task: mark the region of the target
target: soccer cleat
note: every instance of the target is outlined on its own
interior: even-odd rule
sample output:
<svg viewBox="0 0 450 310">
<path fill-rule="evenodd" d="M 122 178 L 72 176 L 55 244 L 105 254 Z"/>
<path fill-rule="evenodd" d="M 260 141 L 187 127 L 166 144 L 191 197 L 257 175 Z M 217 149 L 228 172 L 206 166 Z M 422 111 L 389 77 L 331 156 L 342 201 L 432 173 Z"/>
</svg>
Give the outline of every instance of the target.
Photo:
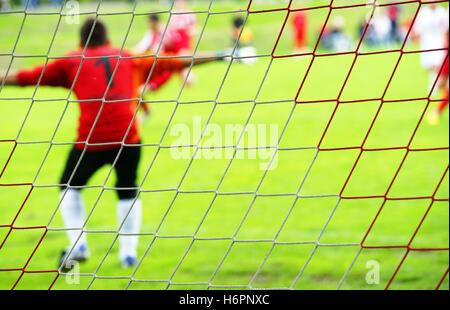
<svg viewBox="0 0 450 310">
<path fill-rule="evenodd" d="M 133 267 L 137 265 L 137 258 L 132 256 L 126 256 L 121 262 L 122 269 L 123 268 L 128 268 Z"/>
<path fill-rule="evenodd" d="M 90 253 L 86 245 L 81 245 L 77 250 L 73 250 L 68 259 L 68 255 L 71 249 L 67 249 L 62 252 L 59 262 L 58 266 L 60 271 L 64 273 L 66 273 L 70 272 L 77 263 L 85 262 L 90 256 Z"/>
</svg>

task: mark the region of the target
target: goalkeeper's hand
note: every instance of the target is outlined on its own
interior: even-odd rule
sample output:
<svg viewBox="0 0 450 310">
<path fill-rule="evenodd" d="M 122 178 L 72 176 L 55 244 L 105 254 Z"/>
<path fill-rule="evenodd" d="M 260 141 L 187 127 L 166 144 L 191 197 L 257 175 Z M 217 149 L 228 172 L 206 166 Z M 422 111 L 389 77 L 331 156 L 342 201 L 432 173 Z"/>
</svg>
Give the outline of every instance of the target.
<svg viewBox="0 0 450 310">
<path fill-rule="evenodd" d="M 252 47 L 245 47 L 234 50 L 236 51 L 232 57 L 233 50 L 230 50 L 222 52 L 210 52 L 198 53 L 195 57 L 191 57 L 181 58 L 182 63 L 185 68 L 193 65 L 195 66 L 212 62 L 217 61 L 231 61 L 231 59 L 237 59 L 235 61 L 250 65 L 257 61 L 256 49 Z"/>
<path fill-rule="evenodd" d="M 257 53 L 255 48 L 253 47 L 243 47 L 239 48 L 236 48 L 233 54 L 233 50 L 229 50 L 217 53 L 217 57 L 221 60 L 227 61 L 230 62 L 233 58 L 235 62 L 242 63 L 247 65 L 251 65 L 257 62 Z"/>
<path fill-rule="evenodd" d="M 237 61 L 244 64 L 249 65 L 255 64 L 258 61 L 256 48 L 249 46 L 248 47 L 244 47 L 236 49 L 235 58 L 237 58 Z"/>
<path fill-rule="evenodd" d="M 8 75 L 2 74 L 0 74 L 0 86 L 4 84 L 5 85 L 18 85 L 18 74 L 15 72 L 9 72 Z"/>
</svg>

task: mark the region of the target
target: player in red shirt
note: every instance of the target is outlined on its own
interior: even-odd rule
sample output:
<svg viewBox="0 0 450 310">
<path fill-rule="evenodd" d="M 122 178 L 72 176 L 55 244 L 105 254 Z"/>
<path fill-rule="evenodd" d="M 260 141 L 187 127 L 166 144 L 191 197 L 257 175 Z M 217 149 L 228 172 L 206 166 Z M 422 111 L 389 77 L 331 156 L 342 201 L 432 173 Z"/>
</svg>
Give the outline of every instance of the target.
<svg viewBox="0 0 450 310">
<path fill-rule="evenodd" d="M 449 57 L 448 53 L 444 61 L 442 69 L 440 73 L 438 82 L 437 87 L 445 93 L 443 99 L 439 105 L 433 109 L 431 111 L 428 115 L 427 118 L 428 123 L 432 125 L 437 125 L 439 122 L 442 115 L 446 108 L 449 104 Z M 448 37 L 448 32 L 446 36 L 447 38 L 447 51 L 449 46 Z"/>
<path fill-rule="evenodd" d="M 169 26 L 170 29 L 178 32 L 181 38 L 180 46 L 182 51 L 189 52 L 192 50 L 193 37 L 198 33 L 198 21 L 196 15 L 189 10 L 186 0 L 177 0 L 175 6 L 175 13 L 178 13 L 172 15 Z"/>
<path fill-rule="evenodd" d="M 304 50 L 307 45 L 307 17 L 305 13 L 303 12 L 299 12 L 294 15 L 293 21 L 294 35 L 295 33 L 294 41 L 295 49 L 300 52 Z"/>
<path fill-rule="evenodd" d="M 154 52 L 158 51 L 163 54 L 177 54 L 185 48 L 186 44 L 182 35 L 176 30 L 169 27 L 166 30 L 166 27 L 162 25 L 159 17 L 157 14 L 149 15 L 148 24 L 149 22 L 149 30 L 135 48 L 137 52 L 143 53 L 151 51 Z"/>
<path fill-rule="evenodd" d="M 427 118 L 428 123 L 432 125 L 437 125 L 439 122 L 441 116 L 445 110 L 449 103 L 449 58 L 447 55 L 441 74 L 439 78 L 438 87 L 443 90 L 444 94 L 443 100 L 441 102 L 438 106 L 432 109 Z"/>
<path fill-rule="evenodd" d="M 62 57 L 29 70 L 24 70 L 4 76 L 0 75 L 0 84 L 24 86 L 34 85 L 62 87 L 73 90 L 79 101 L 80 113 L 77 139 L 70 153 L 60 182 L 61 188 L 61 202 L 59 207 L 71 246 L 61 255 L 60 268 L 64 271 L 69 271 L 75 262 L 86 260 L 90 255 L 84 230 L 85 224 L 85 212 L 80 191 L 87 183 L 91 176 L 103 166 L 109 164 L 113 166 L 117 176 L 116 188 L 119 197 L 118 210 L 118 222 L 120 227 L 119 248 L 119 256 L 122 266 L 127 267 L 137 264 L 137 246 L 141 222 L 142 202 L 138 198 L 137 171 L 141 155 L 140 137 L 138 124 L 135 118 L 140 101 L 139 86 L 145 84 L 153 67 L 153 74 L 157 75 L 166 71 L 178 71 L 191 66 L 221 59 L 213 53 L 206 53 L 195 60 L 188 58 L 157 59 L 147 55 L 134 56 L 130 53 L 113 47 L 108 44 L 106 27 L 100 20 L 88 19 L 81 28 L 81 49 L 70 53 L 66 57 Z"/>
<path fill-rule="evenodd" d="M 170 27 L 167 28 L 161 24 L 160 17 L 156 14 L 149 15 L 149 30 L 135 48 L 136 51 L 140 53 L 156 53 L 158 50 L 160 55 L 180 55 L 190 43 L 190 38 L 188 43 L 185 36 L 179 31 Z M 173 75 L 173 71 L 167 70 L 154 75 L 153 75 L 148 84 L 148 90 L 155 91 L 159 89 L 168 82 Z"/>
</svg>

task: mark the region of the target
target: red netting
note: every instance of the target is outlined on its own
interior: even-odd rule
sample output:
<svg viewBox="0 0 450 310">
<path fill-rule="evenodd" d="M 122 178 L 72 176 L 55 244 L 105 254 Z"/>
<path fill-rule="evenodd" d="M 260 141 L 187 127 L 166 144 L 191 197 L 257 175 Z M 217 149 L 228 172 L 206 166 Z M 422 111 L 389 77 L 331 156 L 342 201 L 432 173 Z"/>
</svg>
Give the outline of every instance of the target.
<svg viewBox="0 0 450 310">
<path fill-rule="evenodd" d="M 390 197 L 390 191 L 395 181 L 402 170 L 409 155 L 416 152 L 430 152 L 448 150 L 448 147 L 412 148 L 412 143 L 430 105 L 443 100 L 432 98 L 431 91 L 428 97 L 391 100 L 385 99 L 386 95 L 397 70 L 404 55 L 428 52 L 437 50 L 420 50 L 414 51 L 406 50 L 405 46 L 411 33 L 414 23 L 411 24 L 405 39 L 400 48 L 371 52 L 360 51 L 369 22 L 366 26 L 355 50 L 344 52 L 318 53 L 319 44 L 326 27 L 330 21 L 331 14 L 335 11 L 352 8 L 373 6 L 371 18 L 377 8 L 417 3 L 418 6 L 413 19 L 415 21 L 423 5 L 434 3 L 448 3 L 448 1 L 426 1 L 414 0 L 377 4 L 376 2 L 351 4 L 338 6 L 331 0 L 331 4 L 294 9 L 292 0 L 284 7 L 265 10 L 251 10 L 254 2 L 250 0 L 247 10 L 250 15 L 254 14 L 285 11 L 287 14 L 271 54 L 274 59 L 281 58 L 292 58 L 306 56 L 310 56 L 311 60 L 297 92 L 296 101 L 298 105 L 326 102 L 337 103 L 317 146 L 320 152 L 333 152 L 347 150 L 360 150 L 357 158 L 353 165 L 339 194 L 341 200 L 349 200 L 378 198 L 384 200 L 374 219 L 366 219 L 371 223 L 360 244 L 363 249 L 381 249 L 398 248 L 407 250 L 386 286 L 387 290 L 395 280 L 398 273 L 409 254 L 416 251 L 449 251 L 449 247 L 441 248 L 416 248 L 411 246 L 419 230 L 436 202 L 448 202 L 449 199 L 437 198 L 436 195 L 449 170 L 448 164 L 445 169 L 431 196 L 405 197 Z M 400 200 L 430 200 L 429 206 L 407 244 L 403 244 L 384 246 L 368 246 L 365 242 L 387 202 Z M 373 148 L 366 147 L 366 142 L 385 102 L 403 102 L 421 101 L 427 101 L 426 106 L 406 145 L 399 147 Z M 363 196 L 349 196 L 343 194 L 363 154 L 369 152 L 388 151 L 390 150 L 404 150 L 405 153 L 388 187 L 383 195 Z M 383 53 L 401 53 L 381 97 L 375 98 L 367 98 L 359 100 L 342 100 L 341 97 L 357 62 L 358 58 Z M 339 106 L 346 103 L 365 102 L 376 101 L 381 103 L 373 119 L 361 145 L 351 145 L 346 147 L 330 148 L 323 147 L 323 141 L 333 121 Z M 337 98 L 322 100 L 313 100 L 301 101 L 300 97 L 314 62 L 318 58 L 339 55 L 355 55 Z M 291 14 L 298 12 L 309 12 L 321 9 L 327 9 L 328 13 L 317 41 L 312 51 L 303 53 L 279 55 L 276 53 L 278 45 L 287 26 Z M 16 288 L 25 273 L 54 273 L 55 277 L 49 288 L 51 289 L 61 273 L 57 270 L 27 270 L 27 266 L 46 235 L 48 231 L 46 226 L 30 227 L 19 227 L 15 225 L 16 220 L 26 203 L 33 190 L 33 184 L 29 183 L 19 184 L 8 184 L 0 183 L 1 187 L 22 187 L 29 188 L 29 192 L 10 225 L 0 225 L 0 228 L 9 228 L 8 232 L 0 244 L 0 251 L 13 230 L 42 230 L 42 236 L 22 268 L 12 269 L 0 269 L 0 271 L 17 271 L 22 272 L 12 288 Z M 0 182 L 4 172 L 15 152 L 17 145 L 17 140 L 0 140 L 0 143 L 9 143 L 14 145 L 3 167 L 0 167 Z M 438 290 L 450 271 L 447 267 L 439 283 L 435 283 Z M 433 88 L 436 87 L 436 81 Z"/>
<path fill-rule="evenodd" d="M 411 251 L 448 251 L 449 247 L 443 248 L 414 248 L 410 246 L 433 205 L 437 201 L 448 201 L 448 199 L 438 199 L 435 196 L 449 169 L 447 166 L 432 196 L 426 197 L 390 198 L 389 193 L 406 160 L 410 152 L 445 150 L 450 149 L 447 147 L 441 147 L 421 149 L 415 149 L 411 148 L 411 144 L 431 102 L 440 101 L 432 99 L 432 94 L 438 80 L 434 83 L 433 90 L 431 90 L 429 96 L 425 98 L 420 98 L 404 99 L 404 101 L 427 100 L 428 104 L 424 110 L 418 123 L 413 132 L 408 144 L 402 147 L 386 148 L 365 148 L 365 144 L 381 110 L 385 102 L 394 102 L 384 98 L 386 94 L 402 58 L 404 54 L 429 52 L 441 49 L 410 51 L 405 51 L 405 46 L 410 36 L 416 19 L 423 4 L 438 3 L 449 2 L 447 1 L 398 1 L 390 3 L 378 4 L 376 2 L 341 6 L 334 6 L 333 1 L 328 5 L 299 9 L 290 9 L 292 2 L 291 0 L 287 8 L 273 9 L 281 11 L 284 10 L 289 11 L 283 25 L 282 32 L 286 26 L 289 16 L 292 12 L 301 11 L 307 11 L 326 8 L 329 8 L 327 17 L 320 34 L 316 45 L 311 53 L 297 54 L 278 56 L 274 55 L 278 43 L 281 37 L 282 31 L 280 34 L 272 54 L 273 58 L 302 56 L 311 55 L 312 58 L 307 71 L 297 94 L 297 100 L 298 104 L 306 104 L 323 102 L 325 101 L 313 101 L 303 102 L 298 100 L 300 94 L 316 57 L 323 57 L 339 55 L 354 54 L 354 59 L 337 98 L 326 101 L 331 102 L 336 102 L 336 106 L 318 145 L 319 151 L 334 151 L 354 149 L 360 149 L 358 157 L 352 168 L 340 193 L 341 199 L 360 199 L 381 198 L 385 199 L 376 216 L 373 220 L 361 243 L 362 248 L 376 248 L 380 249 L 387 248 L 405 248 L 407 250 L 400 263 L 387 284 L 386 289 L 390 287 L 405 260 Z M 368 246 L 364 244 L 366 239 L 373 227 L 387 201 L 392 200 L 413 200 L 416 199 L 430 199 L 431 203 L 411 238 L 408 244 L 392 246 Z M 397 170 L 384 195 L 380 196 L 356 196 L 350 197 L 342 195 L 360 159 L 364 152 L 391 150 L 403 150 L 407 150 Z M 359 51 L 371 20 L 377 7 L 385 7 L 404 4 L 409 3 L 419 3 L 419 5 L 405 39 L 400 49 L 396 49 L 370 52 L 361 52 Z M 386 87 L 381 97 L 361 100 L 345 101 L 340 99 L 346 85 L 358 58 L 359 57 L 383 53 L 392 53 L 394 52 L 401 52 L 400 56 L 390 77 Z M 361 101 L 381 101 L 379 108 L 361 145 L 338 148 L 322 148 L 322 143 L 338 108 L 340 104 Z M 355 50 L 341 53 L 316 54 L 324 31 L 329 21 L 333 10 L 337 10 L 358 7 L 363 7 L 369 5 L 373 5 L 372 13 Z M 437 287 L 438 290 L 448 273 L 448 268 Z M 249 11 L 252 13 L 267 12 L 268 11 Z M 444 62 L 440 71 L 443 71 Z M 394 100 L 398 102 L 403 100 Z M 447 53 L 448 58 L 448 49 L 446 49 Z M 251 6 L 250 2 L 249 10 Z"/>
</svg>

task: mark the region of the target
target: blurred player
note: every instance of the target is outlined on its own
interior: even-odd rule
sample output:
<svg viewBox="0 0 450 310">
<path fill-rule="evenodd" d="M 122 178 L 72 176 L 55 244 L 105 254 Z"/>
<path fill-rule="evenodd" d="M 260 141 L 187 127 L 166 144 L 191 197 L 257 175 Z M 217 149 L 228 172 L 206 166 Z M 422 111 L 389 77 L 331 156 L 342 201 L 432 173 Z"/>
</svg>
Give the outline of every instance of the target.
<svg viewBox="0 0 450 310">
<path fill-rule="evenodd" d="M 414 27 L 414 31 L 419 38 L 421 51 L 429 51 L 420 53 L 421 61 L 422 66 L 429 72 L 429 82 L 428 89 L 430 92 L 436 80 L 436 79 L 441 66 L 444 60 L 446 53 L 444 50 L 432 51 L 429 50 L 444 49 L 446 42 L 446 36 L 449 26 L 449 18 L 448 11 L 439 5 L 435 3 L 423 6 L 419 13 Z"/>
<path fill-rule="evenodd" d="M 368 16 L 363 20 L 359 27 L 359 35 L 361 38 L 364 33 L 364 40 L 369 46 L 373 46 L 386 45 L 392 41 L 390 41 L 391 29 L 391 22 L 389 18 L 385 12 L 379 9 L 378 14 L 376 14 L 372 17 Z M 367 25 L 370 20 L 370 23 L 367 27 Z"/>
<path fill-rule="evenodd" d="M 442 70 L 440 74 L 437 86 L 444 94 L 443 100 L 437 107 L 433 108 L 429 114 L 428 113 L 427 119 L 428 123 L 432 125 L 437 125 L 439 122 L 442 114 L 449 103 L 449 59 L 448 54 L 444 62 Z M 447 48 L 448 46 L 448 41 L 447 42 Z M 448 39 L 448 35 L 447 38 Z"/>
<path fill-rule="evenodd" d="M 7 11 L 11 9 L 10 0 L 0 0 L 0 11 Z"/>
<path fill-rule="evenodd" d="M 337 52 L 341 52 L 350 50 L 352 45 L 351 39 L 349 35 L 344 30 L 346 22 L 343 16 L 337 15 L 332 21 L 330 28 L 325 28 L 323 33 L 321 42 L 324 48 Z"/>
<path fill-rule="evenodd" d="M 380 11 L 379 9 L 378 14 L 377 14 L 373 17 L 372 22 L 374 29 L 377 41 L 379 45 L 386 45 L 390 43 L 391 36 L 392 30 L 392 24 L 390 19 L 386 11 L 382 9 Z"/>
<path fill-rule="evenodd" d="M 160 18 L 157 14 L 153 14 L 148 16 L 148 23 L 149 29 L 135 48 L 136 51 L 141 53 L 152 52 L 156 53 L 158 51 L 161 53 L 168 53 L 177 54 L 183 49 L 184 43 L 181 36 L 178 32 L 164 26 L 161 22 Z"/>
<path fill-rule="evenodd" d="M 29 9 L 38 7 L 40 3 L 39 4 L 39 0 L 21 0 L 22 5 L 23 7 L 27 7 Z"/>
<path fill-rule="evenodd" d="M 186 52 L 192 52 L 193 38 L 198 32 L 198 21 L 196 15 L 189 10 L 186 0 L 177 0 L 174 12 L 179 14 L 173 14 L 170 21 L 169 28 L 174 31 L 178 32 L 181 38 L 180 48 Z"/>
<path fill-rule="evenodd" d="M 400 33 L 400 24 L 399 20 L 400 14 L 400 6 L 398 5 L 390 5 L 388 8 L 388 15 L 390 22 L 391 25 L 390 30 L 390 42 L 393 43 L 400 43 L 402 39 Z"/>
<path fill-rule="evenodd" d="M 400 25 L 399 30 L 400 39 L 403 41 L 405 40 L 409 33 L 409 38 L 407 39 L 411 42 L 417 42 L 419 41 L 419 37 L 417 33 L 409 30 L 413 28 L 413 19 L 409 18 L 407 18 L 403 20 Z"/>
<path fill-rule="evenodd" d="M 119 258 L 123 268 L 137 264 L 137 250 L 142 214 L 142 203 L 138 196 L 136 180 L 138 167 L 141 155 L 140 136 L 138 125 L 134 118 L 140 96 L 138 86 L 144 84 L 153 67 L 156 74 L 163 71 L 179 71 L 192 65 L 192 58 L 158 59 L 147 55 L 133 56 L 131 53 L 109 46 L 105 24 L 94 19 L 88 19 L 81 28 L 81 49 L 72 52 L 65 57 L 50 62 L 46 65 L 40 65 L 32 69 L 10 74 L 6 77 L 0 75 L 0 84 L 21 86 L 36 85 L 72 88 L 79 101 L 80 113 L 77 140 L 69 155 L 61 180 L 60 210 L 71 247 L 62 253 L 60 263 L 61 270 L 70 271 L 73 262 L 83 261 L 89 258 L 90 254 L 85 233 L 82 233 L 85 223 L 85 212 L 80 189 L 86 185 L 93 174 L 105 165 L 114 164 L 117 180 L 116 187 L 119 198 L 117 209 L 118 224 L 123 225 L 119 232 Z M 194 60 L 194 65 L 221 59 L 214 54 L 208 53 Z M 86 51 L 82 57 L 84 47 Z"/>
<path fill-rule="evenodd" d="M 180 51 L 177 52 L 177 54 L 182 55 L 193 55 L 193 39 L 199 31 L 198 22 L 196 15 L 189 9 L 186 0 L 178 0 L 175 5 L 174 12 L 179 14 L 173 14 L 170 21 L 169 28 L 173 31 L 178 33 L 180 42 L 179 43 Z M 186 81 L 186 86 L 191 86 L 195 81 L 195 77 L 192 71 L 188 67 L 181 72 L 181 77 L 183 81 Z"/>
<path fill-rule="evenodd" d="M 241 16 L 237 15 L 233 20 L 232 27 L 233 25 L 233 46 L 237 43 L 237 48 L 248 47 L 253 45 L 254 37 L 254 35 L 252 31 L 247 27 L 244 28 L 244 20 Z"/>
<path fill-rule="evenodd" d="M 247 27 L 244 27 L 245 22 L 241 15 L 236 15 L 232 23 L 232 46 L 236 46 L 234 57 L 238 57 L 237 62 L 241 62 L 249 65 L 254 64 L 257 60 L 257 58 L 251 56 L 256 56 L 256 50 L 254 46 L 254 35 L 251 29 Z"/>
<path fill-rule="evenodd" d="M 160 54 L 167 54 L 178 55 L 183 49 L 186 43 L 184 42 L 182 37 L 179 32 L 169 28 L 165 29 L 166 27 L 162 25 L 159 17 L 156 13 L 149 16 L 148 22 L 149 26 L 149 30 L 134 49 L 140 53 L 156 53 L 158 50 Z M 169 81 L 173 74 L 173 71 L 168 70 L 157 75 L 153 75 L 148 84 L 148 89 L 152 91 L 156 91 Z"/>
<path fill-rule="evenodd" d="M 294 32 L 294 46 L 295 52 L 302 53 L 305 49 L 307 45 L 307 17 L 305 13 L 303 12 L 299 12 L 295 14 L 294 13 L 294 17 L 292 21 Z"/>
</svg>

